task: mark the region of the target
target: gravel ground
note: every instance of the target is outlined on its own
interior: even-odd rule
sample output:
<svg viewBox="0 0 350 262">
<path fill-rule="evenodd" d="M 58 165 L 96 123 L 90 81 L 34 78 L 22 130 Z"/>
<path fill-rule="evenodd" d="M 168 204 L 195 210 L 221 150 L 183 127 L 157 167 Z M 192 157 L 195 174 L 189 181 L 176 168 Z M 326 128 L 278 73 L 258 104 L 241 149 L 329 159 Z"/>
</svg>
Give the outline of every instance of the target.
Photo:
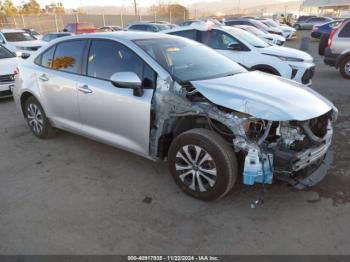
<svg viewBox="0 0 350 262">
<path fill-rule="evenodd" d="M 0 101 L 0 254 L 133 254 L 137 253 L 158 254 L 162 253 L 181 254 L 197 253 L 228 254 L 350 254 L 350 226 L 350 172 L 349 168 L 350 122 L 350 82 L 342 78 L 336 69 L 325 66 L 317 53 L 317 42 L 311 41 L 310 52 L 316 59 L 317 67 L 313 88 L 327 97 L 339 108 L 340 114 L 335 127 L 334 144 L 335 160 L 327 178 L 320 184 L 308 191 L 292 192 L 288 186 L 281 184 L 269 185 L 264 205 L 252 210 L 249 204 L 256 199 L 261 189 L 259 185 L 251 187 L 239 185 L 224 199 L 210 203 L 199 202 L 181 193 L 168 173 L 166 163 L 155 163 L 126 152 L 78 136 L 63 132 L 52 140 L 37 140 L 29 131 L 21 116 L 16 110 L 12 100 Z M 292 41 L 287 45 L 298 47 L 298 41 Z"/>
</svg>

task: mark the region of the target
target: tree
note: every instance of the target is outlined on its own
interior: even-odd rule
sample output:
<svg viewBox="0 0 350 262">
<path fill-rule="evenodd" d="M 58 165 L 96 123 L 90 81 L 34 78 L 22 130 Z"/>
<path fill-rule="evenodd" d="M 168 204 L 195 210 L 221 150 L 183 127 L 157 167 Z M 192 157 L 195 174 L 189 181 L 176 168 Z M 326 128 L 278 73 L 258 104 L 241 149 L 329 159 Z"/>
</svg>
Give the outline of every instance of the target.
<svg viewBox="0 0 350 262">
<path fill-rule="evenodd" d="M 14 5 L 11 0 L 5 0 L 2 5 L 2 9 L 5 14 L 5 15 L 10 16 L 14 16 L 18 14 L 18 10 L 17 9 Z"/>
<path fill-rule="evenodd" d="M 65 13 L 65 10 L 62 2 L 58 2 L 56 5 L 56 3 L 52 3 L 48 5 L 45 6 L 45 12 L 48 13 L 57 14 L 61 15 Z"/>
<path fill-rule="evenodd" d="M 25 2 L 22 3 L 21 12 L 21 14 L 33 14 L 37 15 L 41 13 L 41 9 L 39 3 L 35 0 L 29 0 L 29 1 L 25 3 Z"/>
<path fill-rule="evenodd" d="M 178 4 L 166 4 L 161 1 L 158 1 L 160 2 L 156 5 L 151 6 L 150 10 L 152 13 L 156 13 L 158 17 L 169 17 L 171 13 L 171 15 L 172 19 L 177 20 L 185 20 L 189 18 L 189 12 L 186 7 L 183 6 Z"/>
</svg>

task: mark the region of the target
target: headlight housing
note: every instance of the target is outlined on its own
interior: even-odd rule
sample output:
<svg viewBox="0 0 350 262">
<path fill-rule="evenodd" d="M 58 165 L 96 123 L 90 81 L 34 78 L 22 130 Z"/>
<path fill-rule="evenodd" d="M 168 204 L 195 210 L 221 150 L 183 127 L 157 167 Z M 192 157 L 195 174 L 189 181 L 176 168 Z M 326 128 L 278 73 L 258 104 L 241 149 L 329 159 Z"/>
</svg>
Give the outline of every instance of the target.
<svg viewBox="0 0 350 262">
<path fill-rule="evenodd" d="M 304 59 L 291 57 L 283 56 L 282 56 L 271 54 L 264 53 L 264 55 L 268 55 L 271 56 L 276 57 L 282 61 L 297 62 L 304 62 Z"/>
</svg>

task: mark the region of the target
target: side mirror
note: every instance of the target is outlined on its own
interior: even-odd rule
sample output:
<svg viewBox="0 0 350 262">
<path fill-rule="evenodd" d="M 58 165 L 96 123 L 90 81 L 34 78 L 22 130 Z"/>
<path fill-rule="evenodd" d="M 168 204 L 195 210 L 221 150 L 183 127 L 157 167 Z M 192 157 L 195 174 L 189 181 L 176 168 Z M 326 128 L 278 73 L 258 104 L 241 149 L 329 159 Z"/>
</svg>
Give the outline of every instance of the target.
<svg viewBox="0 0 350 262">
<path fill-rule="evenodd" d="M 229 50 L 237 51 L 241 51 L 242 50 L 241 45 L 242 44 L 236 43 L 232 43 L 234 44 L 230 44 L 228 47 Z"/>
<path fill-rule="evenodd" d="M 65 28 L 64 30 L 63 28 L 63 32 L 67 32 L 69 31 Z"/>
<path fill-rule="evenodd" d="M 22 58 L 22 59 L 26 59 L 30 57 L 30 54 L 28 53 L 18 52 L 17 50 L 16 55 L 16 56 Z"/>
<path fill-rule="evenodd" d="M 129 88 L 134 90 L 133 93 L 134 96 L 142 96 L 144 92 L 143 88 L 142 87 L 142 82 L 140 78 L 138 77 L 136 73 L 132 72 L 120 72 L 113 74 L 110 78 L 111 83 L 115 86 L 123 88 Z"/>
</svg>

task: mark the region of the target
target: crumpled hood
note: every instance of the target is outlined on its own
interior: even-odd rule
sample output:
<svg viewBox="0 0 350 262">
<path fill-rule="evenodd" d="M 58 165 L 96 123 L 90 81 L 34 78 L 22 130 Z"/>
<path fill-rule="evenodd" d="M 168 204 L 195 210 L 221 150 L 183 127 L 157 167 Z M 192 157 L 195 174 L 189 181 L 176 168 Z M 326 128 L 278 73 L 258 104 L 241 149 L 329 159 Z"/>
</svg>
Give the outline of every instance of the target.
<svg viewBox="0 0 350 262">
<path fill-rule="evenodd" d="M 191 83 L 200 93 L 213 103 L 227 108 L 251 115 L 264 120 L 281 121 L 295 120 L 302 121 L 314 118 L 324 114 L 332 109 L 337 110 L 332 103 L 318 93 L 307 87 L 296 82 L 276 76 L 272 76 L 264 73 L 255 71 L 256 72 L 240 73 L 232 76 L 207 80 L 193 81 Z"/>
<path fill-rule="evenodd" d="M 302 59 L 307 62 L 313 62 L 313 57 L 308 54 L 308 53 L 295 49 L 286 47 L 276 46 L 271 46 L 269 47 L 260 49 L 259 51 L 264 54 L 267 54 L 280 56 L 297 58 Z"/>
<path fill-rule="evenodd" d="M 0 59 L 0 75 L 6 75 L 13 74 L 19 62 L 19 58 L 13 57 L 15 58 L 12 58 Z"/>
</svg>

